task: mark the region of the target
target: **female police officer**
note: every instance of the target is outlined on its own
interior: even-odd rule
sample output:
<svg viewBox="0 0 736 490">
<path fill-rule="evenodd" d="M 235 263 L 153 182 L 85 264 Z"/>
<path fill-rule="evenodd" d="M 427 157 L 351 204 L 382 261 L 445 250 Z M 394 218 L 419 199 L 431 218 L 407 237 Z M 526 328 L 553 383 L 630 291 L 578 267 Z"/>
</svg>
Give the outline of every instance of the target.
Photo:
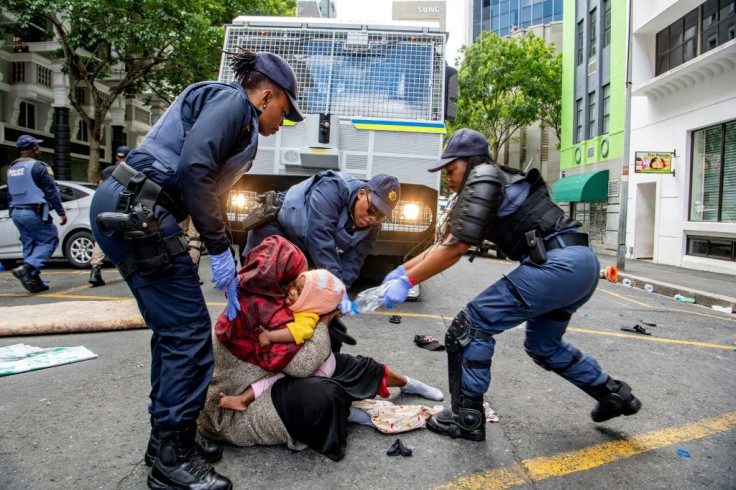
<svg viewBox="0 0 736 490">
<path fill-rule="evenodd" d="M 303 120 L 296 101 L 297 83 L 294 73 L 285 60 L 274 54 L 243 51 L 232 57 L 231 62 L 237 81 L 227 84 L 212 82 L 196 83 L 185 89 L 149 132 L 145 139 L 98 189 L 91 208 L 95 237 L 108 258 L 116 265 L 132 291 L 147 325 L 152 331 L 151 393 L 149 406 L 153 427 L 146 454 L 146 462 L 154 465 L 147 481 L 151 488 L 179 488 L 218 489 L 231 488 L 230 480 L 216 473 L 209 463 L 221 457 L 221 449 L 205 443 L 195 443 L 197 417 L 203 406 L 213 367 L 210 316 L 178 222 L 190 215 L 210 253 L 214 285 L 227 293 L 227 315 L 233 319 L 238 309 L 236 269 L 224 205 L 230 188 L 251 166 L 257 149 L 258 133 L 268 137 L 278 131 L 285 117 L 293 121 Z"/>
<path fill-rule="evenodd" d="M 404 301 L 410 288 L 454 264 L 473 245 L 479 245 L 483 239 L 490 240 L 509 257 L 520 262 L 520 266 L 477 296 L 455 317 L 445 336 L 452 407 L 430 418 L 426 424 L 433 432 L 476 441 L 485 440 L 485 423 L 483 397 L 491 382 L 490 368 L 495 344 L 495 335 L 526 321 L 525 351 L 539 366 L 555 372 L 586 392 L 599 402 L 590 414 L 595 422 L 601 422 L 617 416 L 635 414 L 641 406 L 628 384 L 611 378 L 603 372 L 597 361 L 562 339 L 572 314 L 592 296 L 599 278 L 599 264 L 596 256 L 587 245 L 587 235 L 579 232 L 580 223 L 565 216 L 563 211 L 550 200 L 546 186 L 536 168 L 527 173 L 500 166 L 489 158 L 487 140 L 477 131 L 462 128 L 449 139 L 441 158 L 429 171 L 445 169 L 448 187 L 459 195 L 451 213 L 450 229 L 444 241 L 392 271 L 385 280 L 396 279 L 385 293 L 384 303 L 389 304 Z"/>
</svg>

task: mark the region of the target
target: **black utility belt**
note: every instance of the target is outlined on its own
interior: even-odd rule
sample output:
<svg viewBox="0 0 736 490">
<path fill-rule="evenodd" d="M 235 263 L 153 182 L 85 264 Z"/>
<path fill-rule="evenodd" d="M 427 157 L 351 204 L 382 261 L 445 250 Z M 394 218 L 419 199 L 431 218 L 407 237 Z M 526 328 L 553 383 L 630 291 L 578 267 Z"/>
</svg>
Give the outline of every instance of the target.
<svg viewBox="0 0 736 490">
<path fill-rule="evenodd" d="M 45 205 L 45 204 L 41 203 L 40 204 L 24 205 L 16 205 L 12 206 L 12 209 L 27 210 L 32 210 L 36 212 L 36 213 L 40 213 L 42 212 Z"/>
<path fill-rule="evenodd" d="M 547 251 L 569 246 L 588 245 L 588 235 L 583 233 L 564 233 L 545 240 L 540 237 L 537 230 L 532 230 L 525 233 L 525 238 L 531 260 L 538 265 L 544 264 L 547 260 Z"/>
<path fill-rule="evenodd" d="M 551 238 L 544 241 L 544 245 L 547 251 L 564 247 L 559 243 L 560 239 L 564 244 L 564 246 L 588 246 L 588 234 L 582 233 L 564 233 Z"/>
</svg>

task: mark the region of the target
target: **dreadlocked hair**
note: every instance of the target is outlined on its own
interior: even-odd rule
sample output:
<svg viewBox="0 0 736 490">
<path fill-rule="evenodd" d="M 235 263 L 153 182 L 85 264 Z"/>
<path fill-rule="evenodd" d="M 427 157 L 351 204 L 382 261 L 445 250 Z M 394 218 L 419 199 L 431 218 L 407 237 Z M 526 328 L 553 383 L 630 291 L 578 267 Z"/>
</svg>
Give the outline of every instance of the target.
<svg viewBox="0 0 736 490">
<path fill-rule="evenodd" d="M 271 84 L 275 83 L 270 78 L 255 69 L 256 52 L 243 48 L 239 48 L 239 52 L 234 53 L 230 52 L 225 52 L 229 57 L 229 64 L 235 74 L 236 80 L 247 89 L 252 88 L 256 88 L 265 83 Z"/>
</svg>

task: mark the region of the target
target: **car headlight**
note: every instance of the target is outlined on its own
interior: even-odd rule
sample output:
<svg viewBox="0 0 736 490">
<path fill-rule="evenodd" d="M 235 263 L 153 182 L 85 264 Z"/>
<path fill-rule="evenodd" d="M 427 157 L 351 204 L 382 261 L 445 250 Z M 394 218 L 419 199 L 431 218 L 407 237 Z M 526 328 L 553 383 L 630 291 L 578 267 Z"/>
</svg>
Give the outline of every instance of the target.
<svg viewBox="0 0 736 490">
<path fill-rule="evenodd" d="M 402 218 L 406 220 L 415 220 L 419 217 L 420 209 L 418 205 L 414 203 L 408 203 L 403 206 L 402 211 Z"/>
</svg>

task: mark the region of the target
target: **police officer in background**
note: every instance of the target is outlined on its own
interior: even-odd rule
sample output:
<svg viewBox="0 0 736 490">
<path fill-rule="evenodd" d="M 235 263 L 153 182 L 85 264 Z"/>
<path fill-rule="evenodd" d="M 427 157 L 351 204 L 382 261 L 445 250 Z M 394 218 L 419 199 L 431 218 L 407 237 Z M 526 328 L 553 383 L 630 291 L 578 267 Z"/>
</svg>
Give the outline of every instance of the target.
<svg viewBox="0 0 736 490">
<path fill-rule="evenodd" d="M 459 193 L 451 212 L 449 231 L 442 241 L 391 272 L 384 281 L 396 279 L 385 293 L 384 301 L 386 305 L 404 301 L 410 288 L 455 264 L 471 246 L 479 246 L 484 239 L 491 241 L 511 259 L 520 261 L 519 267 L 480 293 L 454 319 L 445 336 L 452 406 L 427 420 L 427 427 L 436 433 L 478 441 L 485 441 L 485 422 L 483 397 L 491 382 L 491 359 L 494 353 L 495 335 L 526 321 L 525 352 L 539 365 L 558 374 L 598 400 L 590 416 L 594 421 L 601 422 L 620 415 L 632 415 L 640 409 L 641 403 L 631 392 L 629 385 L 606 374 L 595 359 L 583 353 L 562 338 L 572 314 L 592 296 L 599 279 L 599 261 L 588 245 L 587 235 L 578 231 L 580 223 L 567 217 L 551 200 L 545 183 L 536 168 L 527 173 L 498 165 L 488 156 L 488 142 L 482 134 L 470 129 L 461 129 L 451 136 L 440 159 L 429 171 L 446 170 L 446 181 L 451 191 Z"/>
<path fill-rule="evenodd" d="M 275 222 L 269 223 L 250 231 L 243 256 L 268 236 L 276 234 L 284 237 L 299 247 L 305 254 L 311 267 L 327 269 L 343 281 L 347 290 L 358 277 L 364 261 L 376 242 L 382 223 L 390 217 L 400 197 L 400 184 L 395 177 L 379 173 L 366 183 L 347 174 L 328 170 L 316 174 L 310 178 L 294 186 L 279 196 L 282 205 Z M 350 311 L 350 302 L 345 292 L 340 310 L 344 315 Z M 345 326 L 335 324 L 341 331 Z"/>
<path fill-rule="evenodd" d="M 222 449 L 206 441 L 196 442 L 197 418 L 203 406 L 214 365 L 210 316 L 179 222 L 190 216 L 209 251 L 214 285 L 227 294 L 227 316 L 233 320 L 238 310 L 236 269 L 225 206 L 230 188 L 251 166 L 257 150 L 258 135 L 270 136 L 279 131 L 285 117 L 295 122 L 303 120 L 296 101 L 297 83 L 294 73 L 284 59 L 271 53 L 256 53 L 244 50 L 231 56 L 231 64 L 237 80 L 231 83 L 201 82 L 187 87 L 157 122 L 137 149 L 130 152 L 126 163 L 117 165 L 111 178 L 104 181 L 95 194 L 91 209 L 94 233 L 99 245 L 127 282 L 152 333 L 151 391 L 149 409 L 153 426 L 144 460 L 152 467 L 147 481 L 150 488 L 230 489 L 232 483 L 209 465 L 221 457 Z"/>
<path fill-rule="evenodd" d="M 95 243 L 92 253 L 90 264 L 92 266 L 88 282 L 94 287 L 105 285 L 105 282 L 102 277 L 101 272 L 102 264 L 105 258 L 105 254 L 104 253 L 97 243 Z M 100 183 L 110 177 L 111 177 L 115 167 L 121 163 L 125 163 L 128 154 L 131 150 L 131 148 L 127 146 L 119 146 L 116 150 L 115 156 L 116 160 L 115 164 L 105 167 L 101 173 Z"/>
<path fill-rule="evenodd" d="M 52 167 L 39 160 L 40 154 L 39 144 L 44 142 L 29 135 L 22 135 L 17 140 L 16 145 L 19 151 L 20 157 L 11 163 L 7 173 L 7 182 L 10 199 L 10 211 L 14 224 L 18 228 L 23 249 L 24 264 L 11 271 L 14 276 L 20 280 L 25 289 L 32 293 L 36 293 L 50 289 L 40 278 L 40 272 L 59 244 L 58 232 L 50 214 L 50 207 L 54 209 L 59 216 L 61 225 L 66 225 L 67 219 L 53 175 Z"/>
</svg>

